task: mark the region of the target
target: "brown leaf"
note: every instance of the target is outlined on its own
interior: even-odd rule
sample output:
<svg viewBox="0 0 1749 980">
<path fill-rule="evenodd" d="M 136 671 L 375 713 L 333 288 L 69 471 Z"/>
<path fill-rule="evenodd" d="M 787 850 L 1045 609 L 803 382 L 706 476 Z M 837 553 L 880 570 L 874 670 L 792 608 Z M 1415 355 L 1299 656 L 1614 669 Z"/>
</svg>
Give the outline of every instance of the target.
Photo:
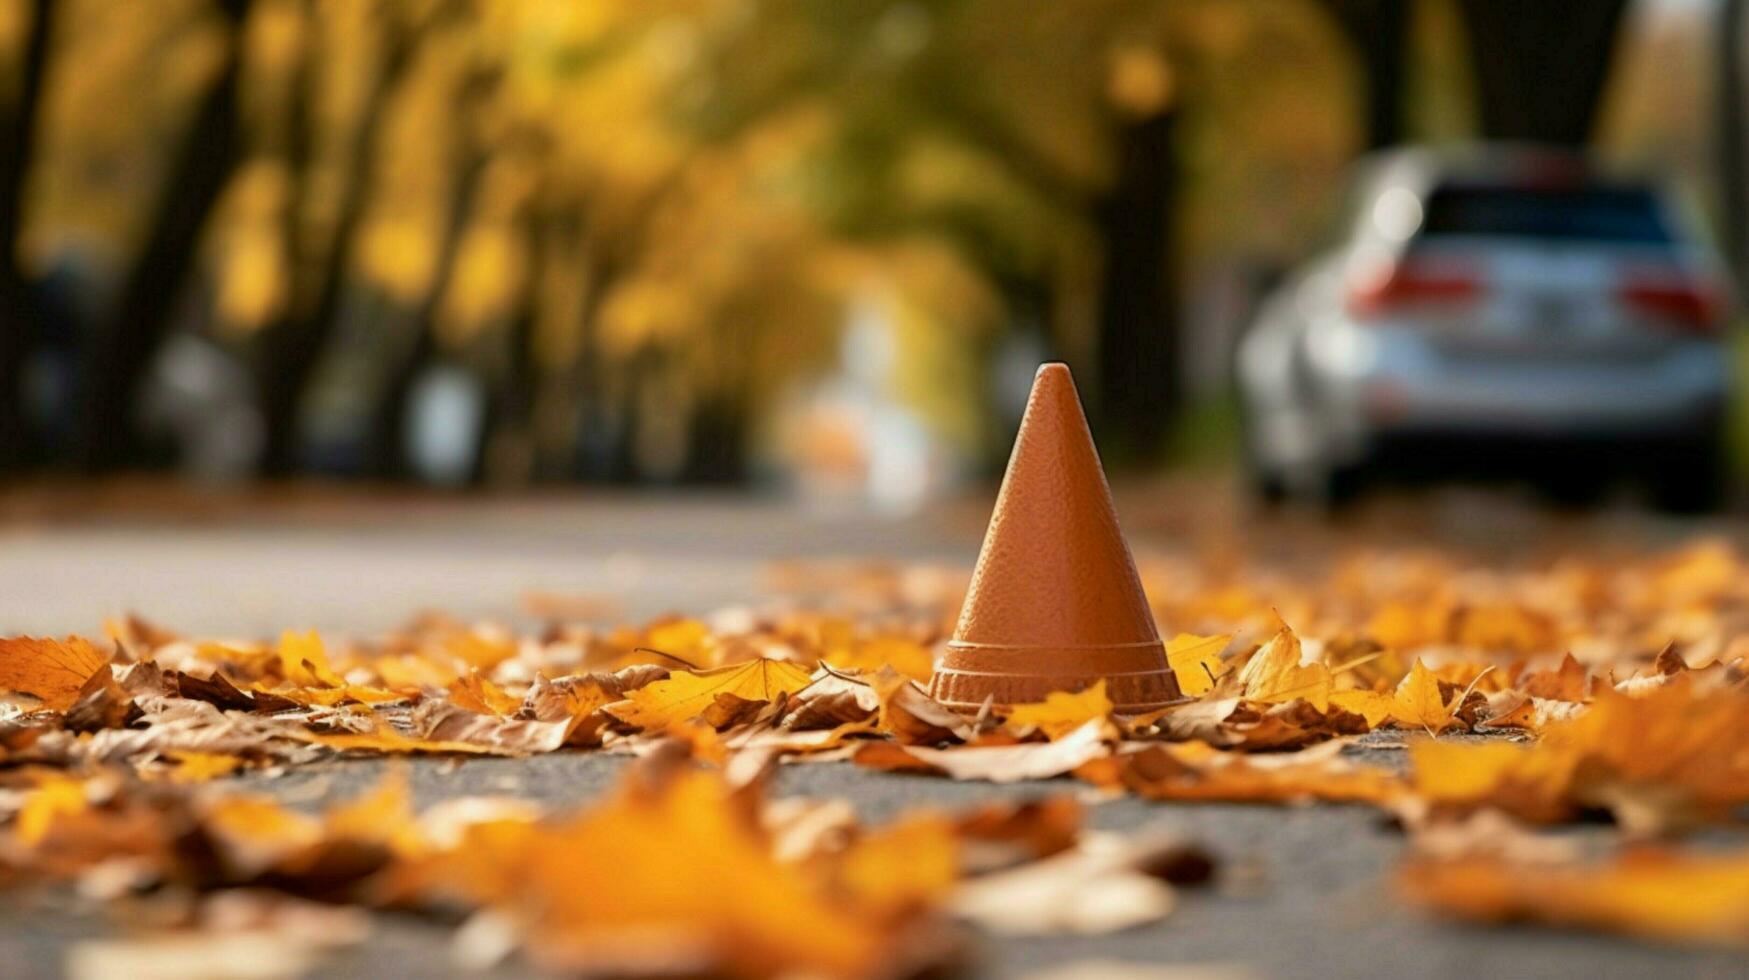
<svg viewBox="0 0 1749 980">
<path fill-rule="evenodd" d="M 412 723 L 421 741 L 446 745 L 468 745 L 497 754 L 518 755 L 553 752 L 564 744 L 572 729 L 571 721 L 550 722 L 510 719 L 495 715 L 476 713 L 446 702 L 428 700 L 413 711 Z"/>
<path fill-rule="evenodd" d="M 1213 859 L 1178 837 L 1168 835 L 1128 838 L 1110 834 L 1086 834 L 1072 847 L 1044 860 L 973 880 L 962 887 L 954 904 L 956 912 L 990 931 L 1011 935 L 1104 934 L 1165 918 L 1175 905 L 1174 889 L 1152 869 L 1198 867 L 1205 881 Z"/>
<path fill-rule="evenodd" d="M 963 872 L 969 875 L 979 875 L 1051 856 L 1073 847 L 1080 833 L 1084 810 L 1081 805 L 1068 796 L 1052 796 L 1038 799 L 989 803 L 959 816 L 956 831 L 961 841 L 961 863 Z"/>
<path fill-rule="evenodd" d="M 1736 947 L 1749 946 L 1749 853 L 1705 853 L 1653 849 L 1632 851 L 1606 863 L 1526 864 L 1499 858 L 1421 859 L 1409 861 L 1400 871 L 1398 884 L 1411 899 L 1443 915 L 1489 923 L 1529 923 L 1621 933 L 1659 940 Z"/>
<path fill-rule="evenodd" d="M 902 744 L 925 746 L 968 740 L 975 734 L 975 728 L 968 719 L 931 698 L 915 681 L 893 670 L 883 670 L 870 679 L 880 703 L 880 727 Z"/>
<path fill-rule="evenodd" d="M 988 746 L 971 745 L 942 749 L 886 743 L 871 743 L 858 749 L 854 759 L 858 765 L 871 768 L 943 775 L 958 780 L 976 780 L 1003 783 L 1056 777 L 1070 772 L 1091 760 L 1107 755 L 1116 733 L 1107 720 L 1094 719 L 1059 740 Z"/>
<path fill-rule="evenodd" d="M 634 728 L 658 732 L 671 724 L 696 718 L 712 707 L 719 695 L 728 694 L 745 700 L 772 701 L 782 694 L 794 693 L 810 683 L 810 671 L 794 662 L 760 659 L 710 671 L 672 673 L 669 677 L 633 691 L 626 700 L 610 706 L 606 710 Z"/>
<path fill-rule="evenodd" d="M 296 709 L 301 707 L 296 701 L 265 691 L 244 692 L 231 683 L 222 673 L 216 671 L 208 678 L 200 678 L 184 672 L 172 671 L 168 674 L 168 682 L 179 697 L 207 702 L 223 710 L 236 710 L 267 713 Z"/>
<path fill-rule="evenodd" d="M 78 693 L 78 699 L 65 711 L 64 726 L 71 731 L 88 732 L 122 727 L 140 714 L 133 700 L 113 678 L 109 669 L 102 669 L 92 674 Z"/>
<path fill-rule="evenodd" d="M 1076 775 L 1097 785 L 1126 789 L 1148 799 L 1283 803 L 1317 800 L 1387 804 L 1399 799 L 1404 789 L 1402 781 L 1386 770 L 1349 763 L 1339 757 L 1341 743 L 1332 742 L 1299 752 L 1256 756 L 1221 751 L 1200 743 L 1152 746 L 1135 752 L 1094 761 L 1080 770 Z"/>
<path fill-rule="evenodd" d="M 25 693 L 36 697 L 48 708 L 62 712 L 73 705 L 87 681 L 98 671 L 109 671 L 108 658 L 84 638 L 73 636 L 65 640 L 25 637 L 0 638 L 0 689 Z"/>
<path fill-rule="evenodd" d="M 1524 693 L 1532 697 L 1548 700 L 1575 702 L 1587 700 L 1589 693 L 1588 671 L 1568 652 L 1557 668 L 1535 672 L 1525 676 L 1519 686 Z"/>
</svg>

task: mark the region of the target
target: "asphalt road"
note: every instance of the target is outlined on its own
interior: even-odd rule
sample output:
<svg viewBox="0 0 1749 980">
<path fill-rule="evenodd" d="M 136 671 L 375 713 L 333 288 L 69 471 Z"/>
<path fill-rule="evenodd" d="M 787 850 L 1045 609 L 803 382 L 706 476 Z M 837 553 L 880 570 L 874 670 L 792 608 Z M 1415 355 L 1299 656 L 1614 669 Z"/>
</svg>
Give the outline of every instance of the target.
<svg viewBox="0 0 1749 980">
<path fill-rule="evenodd" d="M 353 632 L 388 628 L 420 608 L 441 608 L 465 616 L 516 617 L 527 589 L 608 596 L 625 616 L 706 609 L 758 596 L 765 561 L 781 556 L 878 555 L 970 564 L 987 504 L 973 502 L 906 519 L 805 512 L 781 503 L 702 499 L 573 499 L 473 505 L 430 499 L 351 505 L 122 511 L 94 520 L 15 520 L 0 533 L 0 630 L 47 633 L 95 630 L 104 616 L 132 609 L 190 633 L 263 635 L 294 625 Z M 1518 929 L 1484 931 L 1431 922 L 1402 907 L 1387 886 L 1402 838 L 1367 808 L 1151 804 L 1127 799 L 1096 806 L 1090 819 L 1104 828 L 1170 827 L 1205 842 L 1224 862 L 1218 885 L 1184 893 L 1181 907 L 1161 924 L 1106 937 L 980 941 L 977 962 L 986 975 L 1003 977 L 1092 960 L 1234 968 L 1250 976 L 1505 977 L 1749 976 L 1749 961 L 1734 956 L 1645 946 L 1611 938 Z M 456 795 L 515 794 L 563 805 L 588 800 L 610 784 L 624 759 L 566 753 L 523 760 L 419 760 L 410 772 L 421 805 Z M 779 792 L 846 798 L 872 820 L 918 804 L 952 807 L 991 797 L 1075 791 L 1069 782 L 1000 787 L 860 771 L 839 763 L 786 767 Z M 1535 547 L 1523 530 L 1551 525 L 1533 512 L 1444 503 L 1355 527 L 1297 531 L 1270 524 L 1244 532 L 1314 550 L 1332 534 L 1406 533 L 1516 549 Z M 62 901 L 0 904 L 0 976 L 59 977 L 67 950 L 79 940 L 113 934 L 113 926 Z M 421 977 L 455 973 L 446 933 L 417 919 L 382 918 L 371 941 L 326 962 L 322 976 Z M 335 763 L 253 783 L 303 807 L 357 794 L 380 776 L 381 763 Z M 1198 504 L 1152 509 L 1149 493 L 1137 493 L 1119 506 L 1142 544 L 1169 548 L 1209 529 Z M 1677 541 L 1697 528 L 1628 516 L 1611 533 Z M 1708 529 L 1740 536 L 1741 524 L 1723 520 Z M 1388 749 L 1368 754 L 1391 763 Z"/>
</svg>

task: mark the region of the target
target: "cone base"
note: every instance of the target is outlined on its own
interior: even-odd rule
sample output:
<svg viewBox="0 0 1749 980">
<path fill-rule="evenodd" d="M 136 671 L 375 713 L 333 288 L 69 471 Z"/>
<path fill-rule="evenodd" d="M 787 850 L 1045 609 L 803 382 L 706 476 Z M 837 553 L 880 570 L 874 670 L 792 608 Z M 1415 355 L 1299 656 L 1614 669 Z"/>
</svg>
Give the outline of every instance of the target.
<svg viewBox="0 0 1749 980">
<path fill-rule="evenodd" d="M 949 644 L 929 686 L 932 698 L 961 713 L 977 713 L 988 699 L 998 707 L 1041 702 L 1052 692 L 1080 691 L 1104 679 L 1108 696 L 1119 713 L 1134 714 L 1158 709 L 1186 700 L 1165 660 L 1162 643 L 1156 641 L 1100 647 L 1045 648 L 996 646 L 955 641 Z"/>
</svg>

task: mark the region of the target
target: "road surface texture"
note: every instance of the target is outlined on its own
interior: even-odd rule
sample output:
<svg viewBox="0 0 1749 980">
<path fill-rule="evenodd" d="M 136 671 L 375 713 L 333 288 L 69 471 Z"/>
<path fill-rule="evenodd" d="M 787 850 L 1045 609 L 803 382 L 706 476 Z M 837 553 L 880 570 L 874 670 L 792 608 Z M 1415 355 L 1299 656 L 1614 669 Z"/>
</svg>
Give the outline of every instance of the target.
<svg viewBox="0 0 1749 980">
<path fill-rule="evenodd" d="M 597 596 L 619 616 L 633 618 L 759 599 L 770 559 L 858 554 L 970 566 L 988 504 L 974 499 L 903 519 L 806 510 L 792 501 L 707 498 L 486 500 L 447 498 L 242 500 L 227 496 L 170 503 L 129 497 L 69 501 L 39 493 L 0 509 L 0 628 L 9 633 L 95 632 L 105 616 L 131 609 L 179 630 L 206 635 L 269 635 L 291 626 L 341 633 L 386 630 L 422 608 L 518 622 L 527 590 Z M 1183 892 L 1181 906 L 1162 923 L 1107 937 L 1034 939 L 981 938 L 974 953 L 982 975 L 1001 977 L 1094 960 L 1221 968 L 1222 975 L 1465 978 L 1690 976 L 1743 978 L 1749 965 L 1736 955 L 1647 946 L 1613 938 L 1522 929 L 1480 930 L 1427 921 L 1392 897 L 1388 875 L 1403 846 L 1401 836 L 1368 808 L 1159 804 L 1123 799 L 1091 808 L 1092 824 L 1110 829 L 1171 828 L 1205 843 L 1223 862 L 1216 885 Z M 1519 559 L 1577 540 L 1674 544 L 1702 531 L 1743 541 L 1744 527 L 1729 518 L 1694 526 L 1623 512 L 1596 518 L 1553 518 L 1519 502 L 1447 495 L 1375 512 L 1334 527 L 1294 518 L 1251 519 L 1221 483 L 1130 488 L 1119 495 L 1120 510 L 1138 548 L 1173 549 L 1225 534 L 1288 562 L 1341 541 L 1383 536 Z M 628 760 L 589 753 L 523 759 L 418 760 L 409 772 L 420 805 L 463 794 L 520 795 L 560 805 L 588 801 L 609 786 Z M 996 786 L 869 772 L 829 762 L 784 767 L 778 792 L 845 798 L 874 820 L 918 804 L 952 808 L 988 799 L 1078 791 L 1070 781 Z M 0 904 L 0 977 L 60 977 L 68 950 L 81 940 L 116 934 L 116 928 L 66 896 Z M 446 931 L 418 920 L 380 916 L 372 940 L 324 962 L 323 976 L 420 977 L 455 973 Z M 248 782 L 301 807 L 315 808 L 363 792 L 385 769 L 378 761 L 341 761 Z M 1375 746 L 1364 753 L 1390 765 L 1400 752 Z M 488 975 L 525 976 L 514 962 Z"/>
</svg>

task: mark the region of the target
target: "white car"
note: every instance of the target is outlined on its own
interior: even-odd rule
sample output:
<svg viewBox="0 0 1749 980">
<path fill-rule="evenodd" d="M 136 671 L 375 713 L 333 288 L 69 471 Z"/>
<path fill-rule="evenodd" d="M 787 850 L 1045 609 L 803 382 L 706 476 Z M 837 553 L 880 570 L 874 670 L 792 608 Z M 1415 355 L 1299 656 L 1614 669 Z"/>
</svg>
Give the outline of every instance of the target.
<svg viewBox="0 0 1749 980">
<path fill-rule="evenodd" d="M 1392 152 L 1362 164 L 1333 247 L 1304 264 L 1265 300 L 1237 352 L 1237 377 L 1246 423 L 1246 456 L 1256 489 L 1268 499 L 1291 495 L 1338 502 L 1379 476 L 1473 471 L 1539 477 L 1552 489 L 1580 496 L 1622 475 L 1642 480 L 1661 506 L 1700 509 L 1717 501 L 1724 468 L 1720 438 L 1730 381 L 1726 346 L 1727 290 L 1720 263 L 1653 182 L 1608 176 L 1576 156 L 1538 149 L 1502 147 L 1443 153 L 1419 148 Z"/>
</svg>

